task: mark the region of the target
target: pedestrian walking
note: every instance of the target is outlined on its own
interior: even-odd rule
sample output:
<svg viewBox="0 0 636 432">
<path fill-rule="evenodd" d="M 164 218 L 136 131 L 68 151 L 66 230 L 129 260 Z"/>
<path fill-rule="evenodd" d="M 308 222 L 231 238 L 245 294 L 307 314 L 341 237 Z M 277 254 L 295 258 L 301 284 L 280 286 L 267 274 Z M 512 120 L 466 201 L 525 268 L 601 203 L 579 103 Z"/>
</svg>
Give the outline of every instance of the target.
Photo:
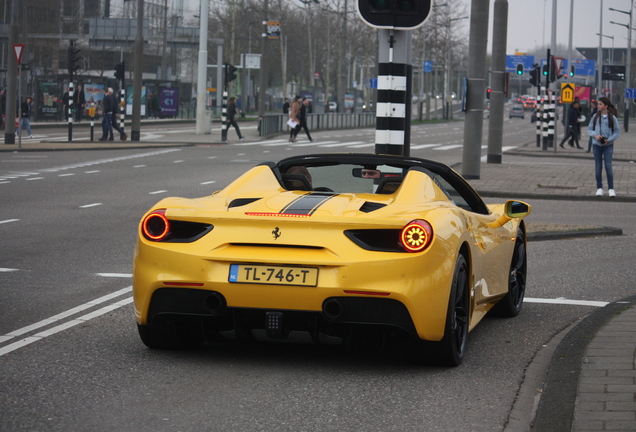
<svg viewBox="0 0 636 432">
<path fill-rule="evenodd" d="M 32 107 L 31 108 L 32 98 L 28 96 L 21 106 L 21 125 L 20 132 L 22 129 L 26 129 L 29 138 L 33 138 L 30 123 L 30 118 Z"/>
<path fill-rule="evenodd" d="M 120 141 L 126 141 L 127 135 L 122 128 L 119 127 L 119 123 L 120 105 L 117 100 L 114 94 L 109 95 L 112 99 L 114 108 L 112 118 L 112 128 L 120 133 Z"/>
<path fill-rule="evenodd" d="M 298 131 L 296 134 L 300 132 L 301 129 L 304 130 L 310 142 L 313 142 L 313 139 L 312 139 L 308 129 L 307 119 L 307 115 L 309 110 L 309 102 L 308 98 L 303 98 L 300 108 L 299 117 L 298 115 L 299 121 Z"/>
<path fill-rule="evenodd" d="M 616 109 L 608 98 L 602 97 L 597 102 L 598 111 L 590 120 L 588 128 L 588 135 L 593 138 L 592 146 L 595 162 L 595 172 L 597 187 L 596 196 L 601 197 L 604 193 L 602 179 L 602 170 L 604 165 L 605 168 L 608 186 L 608 193 L 611 198 L 617 197 L 614 188 L 612 163 L 613 149 L 613 145 L 615 141 L 620 135 L 620 127 L 616 115 Z"/>
<path fill-rule="evenodd" d="M 565 135 L 560 145 L 561 148 L 565 148 L 564 145 L 565 141 L 570 137 L 570 147 L 574 147 L 574 143 L 576 143 L 576 148 L 580 149 L 584 148 L 579 145 L 579 122 L 580 124 L 579 101 L 574 101 L 571 105 L 568 111 Z"/>
<path fill-rule="evenodd" d="M 227 120 L 226 129 L 229 129 L 230 125 L 234 127 L 237 134 L 240 140 L 244 140 L 237 122 L 236 123 L 235 117 L 237 113 L 236 102 L 236 98 L 231 96 L 228 100 L 227 111 Z"/>
<path fill-rule="evenodd" d="M 114 112 L 116 108 L 116 101 L 112 96 L 113 92 L 113 88 L 105 88 L 105 95 L 103 99 L 103 105 L 104 117 L 102 120 L 102 136 L 98 141 L 107 141 L 105 140 L 114 141 L 113 134 L 112 120 Z"/>
<path fill-rule="evenodd" d="M 590 118 L 591 119 L 598 113 L 597 102 L 598 101 L 592 100 L 591 103 L 592 108 L 589 119 Z M 590 153 L 592 147 L 593 139 L 590 135 L 588 142 L 587 153 Z"/>
<path fill-rule="evenodd" d="M 1 129 L 5 129 L 6 115 L 6 96 L 5 91 L 4 89 L 0 89 L 0 113 L 2 117 L 1 118 Z"/>
<path fill-rule="evenodd" d="M 63 95 L 62 99 L 63 105 L 64 118 L 67 122 L 68 120 L 70 115 L 69 110 L 70 96 L 70 87 L 68 87 L 66 92 Z"/>
<path fill-rule="evenodd" d="M 85 94 L 82 88 L 82 85 L 78 85 L 73 97 L 74 101 L 73 106 L 75 110 L 75 119 L 78 123 L 81 122 L 83 112 L 85 108 L 86 104 Z"/>
<path fill-rule="evenodd" d="M 288 119 L 288 124 L 291 128 L 289 142 L 295 142 L 296 137 L 300 129 L 300 122 L 299 118 L 301 104 L 300 101 L 300 96 L 296 95 L 290 105 L 290 109 Z"/>
</svg>

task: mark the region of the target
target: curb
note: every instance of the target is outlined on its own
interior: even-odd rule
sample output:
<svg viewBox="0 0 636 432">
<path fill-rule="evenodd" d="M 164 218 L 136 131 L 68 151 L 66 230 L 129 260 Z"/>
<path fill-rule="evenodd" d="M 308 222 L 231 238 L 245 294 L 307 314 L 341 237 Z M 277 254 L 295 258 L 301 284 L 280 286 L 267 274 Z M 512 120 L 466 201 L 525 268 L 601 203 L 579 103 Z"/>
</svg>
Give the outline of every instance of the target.
<svg viewBox="0 0 636 432">
<path fill-rule="evenodd" d="M 619 313 L 633 306 L 636 301 L 636 296 L 631 296 L 612 303 L 582 319 L 572 330 L 567 333 L 556 349 L 552 357 L 534 421 L 530 430 L 545 432 L 557 432 L 570 431 L 572 427 L 576 402 L 579 378 L 584 357 L 589 343 L 606 324 Z"/>
<path fill-rule="evenodd" d="M 530 231 L 527 233 L 528 241 L 541 241 L 588 237 L 605 236 L 618 236 L 623 235 L 622 229 L 609 227 L 597 227 L 595 228 L 589 228 L 577 230 L 547 231 L 534 232 Z"/>
</svg>

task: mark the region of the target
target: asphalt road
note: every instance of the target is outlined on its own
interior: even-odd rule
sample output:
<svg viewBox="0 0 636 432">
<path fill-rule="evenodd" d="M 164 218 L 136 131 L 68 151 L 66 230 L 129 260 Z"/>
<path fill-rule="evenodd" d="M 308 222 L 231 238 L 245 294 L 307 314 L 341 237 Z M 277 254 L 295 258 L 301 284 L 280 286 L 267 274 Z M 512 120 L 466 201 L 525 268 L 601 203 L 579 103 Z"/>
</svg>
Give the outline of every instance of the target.
<svg viewBox="0 0 636 432">
<path fill-rule="evenodd" d="M 301 153 L 343 151 L 338 147 L 291 147 L 284 145 L 216 145 L 166 149 L 20 153 L 0 153 L 0 415 L 2 430 L 151 431 L 205 430 L 224 431 L 502 431 L 528 364 L 538 350 L 556 334 L 598 308 L 594 302 L 611 302 L 630 295 L 635 275 L 633 256 L 636 219 L 631 203 L 627 203 L 583 202 L 533 201 L 533 212 L 527 222 L 568 223 L 622 227 L 624 236 L 536 242 L 529 245 L 528 303 L 515 319 L 486 318 L 470 335 L 468 355 L 461 367 L 450 369 L 416 366 L 402 352 L 386 352 L 376 346 L 357 349 L 267 344 L 215 344 L 194 352 L 164 352 L 147 350 L 136 333 L 129 288 L 137 223 L 142 214 L 164 196 L 201 197 L 223 187 L 255 163 Z M 450 163 L 457 162 L 462 149 L 433 150 L 462 139 L 462 129 L 449 125 L 413 128 L 419 143 L 439 145 L 412 150 L 413 156 L 432 157 Z M 316 143 L 371 141 L 372 130 L 319 132 Z M 506 125 L 504 146 L 527 142 L 535 137 L 529 122 L 513 121 Z"/>
</svg>

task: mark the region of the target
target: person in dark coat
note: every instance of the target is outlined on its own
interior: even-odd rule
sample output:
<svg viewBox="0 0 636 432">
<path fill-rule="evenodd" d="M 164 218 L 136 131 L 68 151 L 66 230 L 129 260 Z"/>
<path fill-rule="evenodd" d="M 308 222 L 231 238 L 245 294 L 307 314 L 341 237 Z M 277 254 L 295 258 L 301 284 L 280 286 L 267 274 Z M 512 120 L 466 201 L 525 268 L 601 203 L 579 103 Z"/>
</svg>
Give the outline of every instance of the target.
<svg viewBox="0 0 636 432">
<path fill-rule="evenodd" d="M 298 131 L 296 132 L 296 136 L 302 128 L 305 132 L 310 142 L 314 142 L 309 132 L 307 122 L 307 117 L 309 105 L 309 101 L 307 98 L 303 98 L 300 107 L 299 117 L 298 115 L 299 122 Z"/>
<path fill-rule="evenodd" d="M 239 126 L 235 119 L 237 113 L 236 102 L 236 98 L 231 96 L 228 100 L 227 111 L 227 120 L 226 129 L 229 129 L 230 125 L 234 127 L 239 138 L 239 140 L 245 140 L 241 133 Z"/>
<path fill-rule="evenodd" d="M 74 92 L 74 97 L 73 95 L 74 100 L 73 107 L 75 111 L 75 121 L 80 122 L 81 121 L 83 112 L 86 105 L 85 93 L 82 88 L 82 85 L 78 85 L 76 90 Z"/>
<path fill-rule="evenodd" d="M 104 116 L 102 120 L 102 136 L 98 141 L 107 141 L 105 140 L 114 141 L 113 135 L 112 120 L 116 107 L 116 102 L 113 96 L 112 98 L 113 88 L 106 88 L 103 103 Z"/>
<path fill-rule="evenodd" d="M 574 143 L 576 143 L 576 148 L 583 149 L 579 144 L 579 119 L 580 115 L 579 110 L 579 102 L 575 101 L 570 107 L 568 112 L 566 129 L 564 138 L 560 144 L 560 148 L 565 148 L 564 144 L 570 137 L 574 142 L 569 143 L 571 147 L 574 147 Z"/>
<path fill-rule="evenodd" d="M 283 114 L 289 114 L 290 103 L 288 98 L 285 98 L 284 101 L 283 108 L 282 106 Z"/>
</svg>

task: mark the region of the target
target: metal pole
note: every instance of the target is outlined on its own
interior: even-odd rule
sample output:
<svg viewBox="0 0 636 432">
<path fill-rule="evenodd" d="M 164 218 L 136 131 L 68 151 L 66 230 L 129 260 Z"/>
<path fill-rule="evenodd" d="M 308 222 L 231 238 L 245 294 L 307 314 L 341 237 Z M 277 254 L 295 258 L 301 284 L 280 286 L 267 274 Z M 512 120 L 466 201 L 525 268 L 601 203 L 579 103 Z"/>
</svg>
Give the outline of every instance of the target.
<svg viewBox="0 0 636 432">
<path fill-rule="evenodd" d="M 467 98 L 464 131 L 464 142 L 462 164 L 462 175 L 468 179 L 480 179 L 480 166 L 483 129 L 483 113 L 484 109 L 483 102 L 485 94 L 485 80 L 487 49 L 489 10 L 490 0 L 472 0 L 471 6 L 467 88 Z"/>
<path fill-rule="evenodd" d="M 603 30 L 602 32 L 603 14 L 603 0 L 600 0 L 600 9 L 599 40 L 599 44 L 597 52 L 597 66 L 596 93 L 597 99 L 601 96 L 602 86 L 602 71 L 603 57 L 602 38 Z"/>
<path fill-rule="evenodd" d="M 626 76 L 626 80 L 627 88 L 631 88 L 631 51 L 632 29 L 633 3 L 634 2 L 630 1 L 630 6 L 628 34 L 628 42 Z M 629 122 L 629 100 L 625 99 L 624 128 L 625 132 L 629 131 L 628 130 Z"/>
<path fill-rule="evenodd" d="M 134 56 L 133 91 L 132 119 L 131 132 L 131 141 L 140 141 L 142 93 L 143 56 L 143 42 L 144 44 L 143 32 L 144 0 L 138 0 L 137 21 L 137 34 L 135 39 Z"/>
<path fill-rule="evenodd" d="M 196 126 L 196 135 L 202 135 L 209 131 L 209 124 L 206 125 L 206 118 L 207 74 L 207 60 L 208 56 L 207 45 L 208 23 L 209 11 L 209 0 L 202 0 L 200 8 L 200 24 L 199 47 L 198 61 L 197 84 Z M 217 63 L 220 61 L 217 58 Z"/>
<path fill-rule="evenodd" d="M 7 83 L 6 102 L 7 100 L 6 111 L 5 140 L 5 144 L 15 144 L 15 130 L 16 104 L 15 105 L 17 87 L 16 83 L 17 79 L 17 61 L 16 56 L 9 52 L 8 59 L 8 66 L 6 75 L 7 79 Z M 13 50 L 13 46 L 18 42 L 18 0 L 12 0 L 11 15 L 11 21 L 9 34 L 8 49 Z"/>
<path fill-rule="evenodd" d="M 268 4 L 268 0 L 263 0 L 263 7 L 264 19 L 263 23 L 265 32 L 262 34 L 261 49 L 261 62 L 260 66 L 259 89 L 259 98 L 258 107 L 259 121 L 262 122 L 262 119 L 265 112 L 266 84 L 266 62 L 267 34 Z M 217 62 L 218 67 L 220 67 L 222 63 L 222 59 L 218 59 Z"/>
<path fill-rule="evenodd" d="M 493 37 L 492 50 L 491 95 L 491 109 L 489 125 L 487 163 L 492 163 L 501 164 L 502 160 L 503 122 L 504 117 L 505 87 L 506 71 L 505 73 L 506 61 L 507 27 L 508 15 L 508 4 L 507 0 L 495 0 L 494 6 L 493 25 L 493 34 L 502 35 L 499 37 Z"/>
</svg>

